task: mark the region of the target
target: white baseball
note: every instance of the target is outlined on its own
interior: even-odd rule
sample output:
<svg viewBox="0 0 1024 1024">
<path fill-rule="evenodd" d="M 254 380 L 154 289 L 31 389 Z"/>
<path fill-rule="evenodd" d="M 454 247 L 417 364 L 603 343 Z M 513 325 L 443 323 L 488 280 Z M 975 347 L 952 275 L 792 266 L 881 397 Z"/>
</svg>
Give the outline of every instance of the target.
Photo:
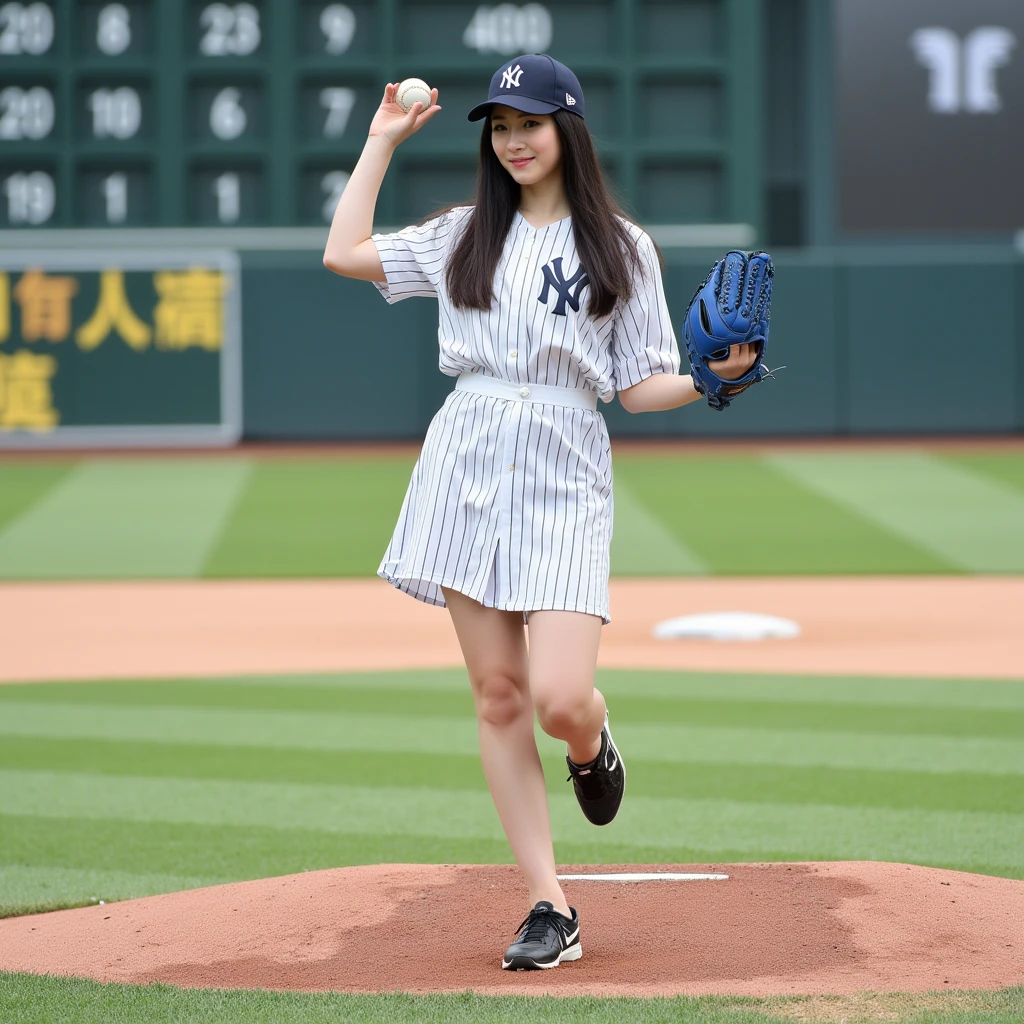
<svg viewBox="0 0 1024 1024">
<path fill-rule="evenodd" d="M 422 102 L 424 111 L 431 106 L 431 89 L 423 80 L 416 78 L 410 78 L 401 82 L 396 92 L 396 101 L 403 110 L 408 112 L 416 102 Z"/>
</svg>

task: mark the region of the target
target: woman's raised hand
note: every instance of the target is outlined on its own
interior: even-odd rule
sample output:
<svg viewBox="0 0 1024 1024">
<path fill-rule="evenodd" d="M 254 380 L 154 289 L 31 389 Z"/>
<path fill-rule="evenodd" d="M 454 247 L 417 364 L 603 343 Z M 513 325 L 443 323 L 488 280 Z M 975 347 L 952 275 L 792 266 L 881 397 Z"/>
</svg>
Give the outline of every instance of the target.
<svg viewBox="0 0 1024 1024">
<path fill-rule="evenodd" d="M 431 90 L 430 105 L 426 110 L 421 102 L 415 103 L 408 112 L 404 111 L 395 98 L 399 83 L 388 83 L 381 104 L 370 125 L 369 136 L 382 136 L 395 147 L 418 130 L 441 109 L 437 104 L 438 92 L 436 88 Z"/>
</svg>

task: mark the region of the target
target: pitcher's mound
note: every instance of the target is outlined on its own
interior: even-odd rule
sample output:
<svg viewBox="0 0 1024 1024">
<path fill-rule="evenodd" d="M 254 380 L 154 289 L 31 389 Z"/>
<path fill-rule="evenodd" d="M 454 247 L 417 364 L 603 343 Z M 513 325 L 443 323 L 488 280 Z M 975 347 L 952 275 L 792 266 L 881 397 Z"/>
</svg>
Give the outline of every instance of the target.
<svg viewBox="0 0 1024 1024">
<path fill-rule="evenodd" d="M 520 875 L 513 866 L 395 865 L 350 867 L 222 886 L 0 921 L 0 970 L 82 976 L 102 981 L 165 982 L 186 986 L 422 993 L 471 989 L 483 994 L 622 995 L 730 994 L 757 995 L 994 988 L 1024 984 L 1024 953 L 1019 925 L 1024 919 L 1024 881 L 874 861 L 799 864 L 566 866 L 559 873 L 694 872 L 727 874 L 722 881 L 565 881 L 562 885 L 581 918 L 582 959 L 548 971 L 511 973 L 500 970 L 501 955 L 529 908 Z"/>
</svg>

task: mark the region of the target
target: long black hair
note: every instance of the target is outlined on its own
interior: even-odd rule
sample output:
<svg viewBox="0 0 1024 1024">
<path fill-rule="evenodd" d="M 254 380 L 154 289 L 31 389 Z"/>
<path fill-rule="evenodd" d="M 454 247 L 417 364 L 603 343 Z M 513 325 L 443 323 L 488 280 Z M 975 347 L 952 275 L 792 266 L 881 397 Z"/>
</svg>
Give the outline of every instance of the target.
<svg viewBox="0 0 1024 1024">
<path fill-rule="evenodd" d="M 589 130 L 580 116 L 558 109 L 552 115 L 561 143 L 561 168 L 565 195 L 570 209 L 577 253 L 591 285 L 588 312 L 593 317 L 610 315 L 617 300 L 628 301 L 632 294 L 633 273 L 643 267 L 635 240 L 622 220 L 629 220 L 608 190 Z M 446 283 L 451 300 L 457 308 L 487 310 L 492 306 L 494 275 L 520 200 L 520 187 L 500 162 L 493 149 L 491 139 L 491 122 L 487 117 L 481 137 L 474 208 L 446 267 Z"/>
</svg>

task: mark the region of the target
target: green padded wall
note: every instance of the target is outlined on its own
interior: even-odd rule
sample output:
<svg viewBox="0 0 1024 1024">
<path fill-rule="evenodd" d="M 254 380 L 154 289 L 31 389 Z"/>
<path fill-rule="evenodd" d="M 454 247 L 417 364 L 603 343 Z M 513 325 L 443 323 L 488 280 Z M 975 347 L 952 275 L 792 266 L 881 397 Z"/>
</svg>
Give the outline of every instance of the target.
<svg viewBox="0 0 1024 1024">
<path fill-rule="evenodd" d="M 1024 256 L 1009 247 L 898 247 L 780 250 L 774 254 L 776 269 L 769 364 L 786 367 L 719 413 L 701 405 L 666 413 L 629 415 L 615 402 L 601 407 L 615 436 L 771 436 L 990 433 L 1024 430 Z M 322 268 L 319 253 L 288 255 L 243 253 L 243 310 L 246 436 L 253 438 L 418 438 L 454 381 L 437 371 L 436 302 L 414 298 L 389 306 L 369 283 L 340 279 Z M 676 332 L 689 299 L 719 253 L 669 249 L 665 284 Z"/>
</svg>

